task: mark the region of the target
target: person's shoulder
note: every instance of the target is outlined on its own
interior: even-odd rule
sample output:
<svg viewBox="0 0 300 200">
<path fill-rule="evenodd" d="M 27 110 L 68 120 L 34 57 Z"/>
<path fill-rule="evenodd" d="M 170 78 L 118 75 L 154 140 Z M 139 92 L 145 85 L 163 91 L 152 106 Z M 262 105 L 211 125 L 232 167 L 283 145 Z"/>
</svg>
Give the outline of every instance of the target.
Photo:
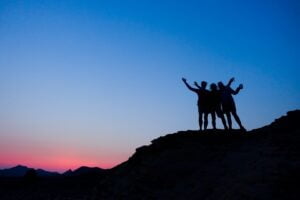
<svg viewBox="0 0 300 200">
<path fill-rule="evenodd" d="M 229 86 L 227 86 L 226 85 L 225 90 L 230 91 L 233 89 Z"/>
</svg>

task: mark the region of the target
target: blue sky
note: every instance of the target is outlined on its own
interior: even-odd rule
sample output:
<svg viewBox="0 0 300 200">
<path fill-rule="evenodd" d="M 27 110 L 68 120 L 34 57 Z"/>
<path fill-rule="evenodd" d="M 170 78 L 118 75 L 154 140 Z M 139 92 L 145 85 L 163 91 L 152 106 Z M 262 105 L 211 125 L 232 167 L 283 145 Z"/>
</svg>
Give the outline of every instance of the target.
<svg viewBox="0 0 300 200">
<path fill-rule="evenodd" d="M 197 117 L 196 96 L 187 90 L 181 81 L 181 77 L 185 77 L 191 82 L 205 80 L 209 82 L 226 81 L 232 76 L 236 77 L 235 87 L 241 82 L 246 87 L 235 98 L 241 120 L 248 129 L 257 128 L 269 123 L 287 111 L 299 108 L 300 90 L 299 77 L 300 73 L 299 62 L 299 11 L 300 5 L 298 1 L 158 1 L 99 1 L 93 0 L 47 1 L 37 0 L 17 1 L 1 0 L 0 5 L 0 101 L 0 149 L 1 165 L 26 164 L 27 158 L 32 157 L 30 164 L 46 168 L 61 169 L 70 168 L 85 164 L 109 167 L 127 159 L 134 151 L 136 147 L 146 144 L 158 136 L 180 130 L 197 129 Z M 55 159 L 61 155 L 61 162 Z M 12 160 L 2 160 L 8 157 Z"/>
</svg>

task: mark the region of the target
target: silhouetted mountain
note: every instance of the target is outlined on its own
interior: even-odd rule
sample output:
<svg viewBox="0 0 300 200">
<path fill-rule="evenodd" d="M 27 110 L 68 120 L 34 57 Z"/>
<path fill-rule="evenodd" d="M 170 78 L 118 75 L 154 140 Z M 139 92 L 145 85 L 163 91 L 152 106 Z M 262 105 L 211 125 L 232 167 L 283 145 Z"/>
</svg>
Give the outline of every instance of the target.
<svg viewBox="0 0 300 200">
<path fill-rule="evenodd" d="M 20 177 L 24 176 L 29 169 L 28 167 L 20 165 L 18 165 L 16 166 L 11 168 L 5 169 L 0 170 L 0 176 L 13 177 Z"/>
<path fill-rule="evenodd" d="M 27 172 L 27 171 L 32 169 L 25 166 L 19 165 L 18 166 L 6 169 L 4 169 L 0 170 L 0 176 L 5 177 L 23 177 Z M 56 172 L 52 172 L 46 171 L 42 169 L 37 169 L 36 172 L 37 176 L 42 176 L 40 177 L 47 176 L 56 176 L 60 175 L 60 174 Z"/>
<path fill-rule="evenodd" d="M 87 176 L 92 175 L 90 176 L 96 175 L 100 175 L 104 174 L 107 170 L 102 169 L 97 167 L 89 167 L 83 166 L 73 171 L 71 170 L 66 171 L 63 175 L 68 176 Z"/>
<path fill-rule="evenodd" d="M 56 172 L 52 172 L 41 169 L 38 169 L 36 170 L 37 176 L 47 177 L 45 176 L 59 176 L 62 175 Z"/>
<path fill-rule="evenodd" d="M 67 176 L 77 176 L 96 175 L 100 175 L 104 174 L 107 170 L 96 167 L 91 167 L 83 166 L 73 171 L 71 169 L 66 171 L 62 175 Z M 23 177 L 29 170 L 33 169 L 26 166 L 18 165 L 15 167 L 0 170 L 0 177 Z M 60 174 L 56 172 L 52 172 L 41 169 L 36 169 L 35 171 L 38 177 L 56 176 L 60 176 L 62 174 Z"/>
<path fill-rule="evenodd" d="M 73 171 L 70 169 L 63 173 L 64 176 L 71 176 L 72 173 L 73 175 Z"/>
<path fill-rule="evenodd" d="M 298 188 L 300 179 L 300 153 L 299 149 L 300 139 L 300 110 L 289 112 L 269 125 L 246 133 L 236 130 L 229 132 L 221 130 L 208 130 L 204 132 L 190 131 L 182 131 L 155 139 L 150 145 L 138 148 L 133 156 L 127 161 L 112 169 L 111 174 L 100 182 L 94 194 L 92 199 L 208 199 L 212 200 L 231 199 L 299 199 L 300 193 Z"/>
</svg>

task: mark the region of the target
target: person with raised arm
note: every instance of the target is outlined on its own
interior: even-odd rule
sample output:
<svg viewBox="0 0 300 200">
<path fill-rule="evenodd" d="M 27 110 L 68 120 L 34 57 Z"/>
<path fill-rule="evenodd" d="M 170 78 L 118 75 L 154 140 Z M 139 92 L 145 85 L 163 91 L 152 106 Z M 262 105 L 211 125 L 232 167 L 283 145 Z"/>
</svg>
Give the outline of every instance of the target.
<svg viewBox="0 0 300 200">
<path fill-rule="evenodd" d="M 232 125 L 231 114 L 232 114 L 235 120 L 239 126 L 241 130 L 246 131 L 246 130 L 243 126 L 239 117 L 237 114 L 236 107 L 234 100 L 232 96 L 238 94 L 241 89 L 243 89 L 243 85 L 241 83 L 234 91 L 231 87 L 231 85 L 234 80 L 234 78 L 231 78 L 226 86 L 221 82 L 218 82 L 218 86 L 220 90 L 221 94 L 222 109 L 223 113 L 225 113 L 227 120 L 229 129 L 232 129 Z"/>
<path fill-rule="evenodd" d="M 208 82 L 202 81 L 200 86 L 198 88 L 194 88 L 190 86 L 185 78 L 182 78 L 182 80 L 188 89 L 196 93 L 198 97 L 198 101 L 197 101 L 199 117 L 198 119 L 200 131 L 202 130 L 203 120 L 203 116 L 204 118 L 204 130 L 206 130 L 208 125 L 208 117 L 207 102 L 208 90 L 206 89 L 207 83 Z"/>
<path fill-rule="evenodd" d="M 228 128 L 226 124 L 226 119 L 225 121 L 224 115 L 222 111 L 221 104 L 221 95 L 220 91 L 215 83 L 212 83 L 210 86 L 210 91 L 208 91 L 207 102 L 207 115 L 210 114 L 211 114 L 212 124 L 213 129 L 216 129 L 216 114 L 221 120 L 225 130 L 229 129 Z M 194 82 L 194 85 L 198 88 L 200 88 L 199 84 L 196 82 Z M 232 84 L 230 83 L 229 83 L 227 84 Z"/>
</svg>

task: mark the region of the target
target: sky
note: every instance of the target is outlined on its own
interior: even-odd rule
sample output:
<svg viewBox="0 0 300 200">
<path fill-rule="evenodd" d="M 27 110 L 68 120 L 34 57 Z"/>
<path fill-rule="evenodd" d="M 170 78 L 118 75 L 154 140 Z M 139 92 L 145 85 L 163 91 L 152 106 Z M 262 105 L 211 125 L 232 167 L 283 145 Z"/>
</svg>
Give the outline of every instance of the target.
<svg viewBox="0 0 300 200">
<path fill-rule="evenodd" d="M 245 127 L 249 130 L 266 125 L 290 110 L 299 109 L 300 105 L 300 60 L 300 38 L 299 1 L 283 0 L 230 0 L 226 1 L 208 0 L 142 0 L 105 0 L 0 0 L 0 9 L 0 168 L 11 167 L 18 164 L 58 171 L 76 168 L 83 165 L 110 168 L 127 160 L 137 147 L 150 144 L 151 140 L 166 134 L 189 129 L 198 129 L 197 114 L 197 96 L 183 85 L 181 78 L 185 77 L 190 82 L 206 80 L 210 83 L 221 81 L 227 82 L 231 77 L 235 77 L 234 88 L 243 82 L 244 88 L 235 98 L 239 115 Z M 218 118 L 218 128 L 222 127 Z"/>
</svg>

